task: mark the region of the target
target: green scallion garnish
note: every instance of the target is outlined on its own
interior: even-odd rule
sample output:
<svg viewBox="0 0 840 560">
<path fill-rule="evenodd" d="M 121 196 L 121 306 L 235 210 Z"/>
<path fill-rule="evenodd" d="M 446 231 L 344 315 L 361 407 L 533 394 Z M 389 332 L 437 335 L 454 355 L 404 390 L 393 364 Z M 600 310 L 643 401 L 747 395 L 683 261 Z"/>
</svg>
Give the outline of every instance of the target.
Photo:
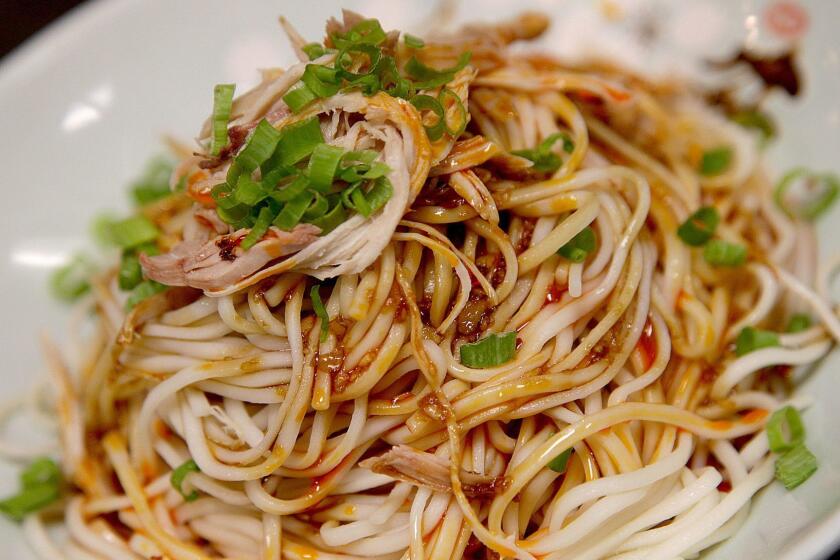
<svg viewBox="0 0 840 560">
<path fill-rule="evenodd" d="M 311 193 L 307 191 L 302 193 L 291 200 L 285 205 L 274 221 L 273 224 L 283 231 L 291 231 L 301 220 L 313 197 Z"/>
<path fill-rule="evenodd" d="M 135 307 L 140 302 L 166 290 L 169 287 L 165 285 L 152 280 L 144 280 L 135 287 L 131 293 L 130 293 L 125 305 L 125 310 L 129 311 Z"/>
<path fill-rule="evenodd" d="M 780 342 L 777 334 L 773 332 L 759 329 L 749 326 L 743 328 L 736 339 L 735 353 L 739 357 L 751 352 L 764 348 L 779 346 Z"/>
<path fill-rule="evenodd" d="M 706 261 L 713 266 L 719 266 L 734 267 L 742 265 L 746 262 L 747 250 L 743 245 L 731 243 L 718 239 L 713 239 L 705 245 L 703 254 Z"/>
<path fill-rule="evenodd" d="M 591 227 L 587 226 L 577 234 L 568 242 L 558 250 L 558 254 L 571 261 L 576 263 L 580 263 L 585 261 L 589 254 L 593 252 L 596 248 L 596 237 L 594 231 Z"/>
<path fill-rule="evenodd" d="M 329 316 L 325 307 L 321 299 L 319 291 L 321 285 L 317 284 L 311 287 L 310 292 L 310 298 L 314 311 L 321 322 L 320 327 L 320 341 L 324 343 L 327 339 L 329 331 Z"/>
<path fill-rule="evenodd" d="M 20 475 L 20 482 L 21 490 L 18 494 L 0 501 L 0 512 L 16 521 L 21 521 L 28 515 L 39 511 L 60 499 L 62 480 L 60 468 L 56 462 L 48 458 L 41 458 L 32 462 Z"/>
<path fill-rule="evenodd" d="M 300 48 L 307 56 L 310 60 L 314 60 L 322 56 L 327 52 L 324 46 L 319 43 L 312 42 L 314 43 L 309 43 Z"/>
<path fill-rule="evenodd" d="M 700 173 L 705 176 L 711 176 L 718 175 L 725 171 L 730 166 L 733 155 L 732 149 L 726 146 L 722 146 L 704 152 L 701 159 L 699 169 Z"/>
<path fill-rule="evenodd" d="M 77 299 L 89 291 L 90 287 L 90 278 L 95 268 L 89 258 L 82 254 L 76 254 L 67 263 L 54 271 L 51 275 L 49 281 L 51 293 L 58 299 L 69 302 Z"/>
<path fill-rule="evenodd" d="M 410 48 L 417 49 L 424 48 L 425 44 L 424 40 L 419 37 L 406 33 L 403 34 L 404 40 L 404 44 Z"/>
<path fill-rule="evenodd" d="M 308 177 L 311 184 L 315 189 L 322 191 L 328 190 L 332 184 L 339 164 L 344 154 L 344 150 L 339 147 L 326 144 L 318 144 L 314 149 L 311 154 L 308 166 Z"/>
<path fill-rule="evenodd" d="M 258 242 L 259 242 L 268 230 L 276 216 L 271 207 L 267 206 L 263 206 L 260 210 L 255 223 L 251 230 L 242 241 L 240 245 L 244 251 L 249 249 Z"/>
<path fill-rule="evenodd" d="M 135 288 L 143 279 L 142 268 L 137 254 L 130 252 L 122 256 L 118 273 L 118 284 L 121 290 L 127 291 Z"/>
<path fill-rule="evenodd" d="M 173 168 L 173 164 L 169 159 L 162 157 L 157 157 L 149 161 L 142 175 L 133 182 L 130 187 L 131 195 L 134 203 L 138 206 L 144 206 L 168 196 L 173 193 L 169 185 L 169 181 Z"/>
<path fill-rule="evenodd" d="M 559 473 L 565 473 L 567 467 L 568 461 L 574 449 L 569 448 L 558 455 L 548 463 L 548 467 L 552 470 Z"/>
<path fill-rule="evenodd" d="M 761 137 L 761 144 L 763 145 L 772 140 L 776 133 L 776 127 L 769 115 L 758 110 L 748 110 L 736 113 L 731 117 L 734 122 L 745 128 L 757 131 Z"/>
<path fill-rule="evenodd" d="M 156 226 L 146 218 L 142 216 L 134 216 L 111 224 L 109 229 L 110 237 L 113 243 L 123 249 L 130 249 L 153 241 L 159 236 L 159 232 Z"/>
<path fill-rule="evenodd" d="M 410 101 L 419 111 L 428 110 L 433 112 L 436 118 L 435 122 L 431 125 L 424 125 L 428 138 L 432 141 L 436 141 L 442 136 L 445 131 L 445 115 L 443 107 L 439 100 L 429 95 L 423 94 L 419 94 L 412 97 Z"/>
<path fill-rule="evenodd" d="M 170 478 L 170 483 L 183 497 L 188 502 L 195 501 L 199 496 L 198 492 L 194 490 L 189 494 L 186 494 L 183 488 L 184 481 L 188 474 L 195 472 L 201 472 L 200 469 L 194 460 L 190 459 L 172 471 Z"/>
<path fill-rule="evenodd" d="M 574 144 L 567 134 L 558 132 L 550 135 L 543 140 L 536 148 L 531 149 L 515 150 L 510 153 L 528 159 L 534 163 L 533 167 L 534 171 L 551 173 L 557 170 L 562 164 L 562 160 L 552 149 L 555 143 L 559 140 L 563 140 L 563 150 L 570 154 L 574 148 Z"/>
<path fill-rule="evenodd" d="M 457 121 L 455 126 L 450 126 L 449 119 L 444 117 L 443 121 L 446 132 L 454 138 L 458 138 L 465 130 L 468 122 L 468 113 L 460 97 L 451 89 L 443 87 L 438 95 L 438 99 L 444 108 L 444 112 L 446 112 L 445 101 L 448 98 L 452 99 L 453 105 L 456 109 Z"/>
<path fill-rule="evenodd" d="M 795 168 L 784 175 L 774 191 L 774 198 L 778 207 L 793 217 L 811 221 L 815 220 L 832 206 L 840 193 L 840 180 L 836 175 L 829 173 L 820 174 L 811 172 L 804 168 Z"/>
<path fill-rule="evenodd" d="M 228 143 L 228 123 L 230 116 L 235 88 L 235 84 L 219 84 L 214 87 L 214 102 L 211 120 L 212 126 L 212 130 L 210 148 L 209 152 L 211 156 L 217 156 L 220 152 Z"/>
<path fill-rule="evenodd" d="M 688 245 L 696 247 L 702 246 L 712 238 L 720 220 L 717 210 L 713 207 L 702 207 L 691 215 L 688 219 L 679 226 L 677 233 L 681 240 Z"/>
<path fill-rule="evenodd" d="M 811 327 L 812 321 L 810 315 L 802 313 L 798 313 L 793 315 L 792 315 L 788 322 L 786 329 L 786 333 L 796 333 L 804 331 Z"/>
<path fill-rule="evenodd" d="M 293 113 L 297 113 L 319 97 L 305 84 L 301 82 L 290 90 L 283 96 L 283 100 L 288 106 Z"/>
<path fill-rule="evenodd" d="M 477 342 L 464 344 L 460 348 L 460 360 L 463 365 L 473 368 L 486 368 L 501 365 L 514 358 L 516 350 L 516 332 L 507 332 L 499 334 L 492 333 Z"/>
<path fill-rule="evenodd" d="M 791 449 L 795 446 L 804 443 L 805 439 L 805 429 L 799 412 L 793 406 L 785 406 L 775 411 L 770 418 L 766 426 L 766 430 L 769 443 L 770 450 L 775 453 L 782 453 Z"/>
<path fill-rule="evenodd" d="M 449 68 L 437 70 L 426 65 L 421 62 L 414 56 L 406 63 L 405 68 L 406 74 L 415 81 L 415 86 L 418 90 L 427 89 L 432 89 L 444 84 L 451 82 L 454 78 L 455 74 L 467 66 L 471 58 L 471 52 L 467 51 L 460 55 L 455 65 Z"/>
<path fill-rule="evenodd" d="M 808 479 L 818 469 L 817 459 L 813 454 L 805 445 L 800 443 L 784 453 L 776 459 L 775 468 L 775 476 L 788 490 L 792 490 Z"/>
</svg>

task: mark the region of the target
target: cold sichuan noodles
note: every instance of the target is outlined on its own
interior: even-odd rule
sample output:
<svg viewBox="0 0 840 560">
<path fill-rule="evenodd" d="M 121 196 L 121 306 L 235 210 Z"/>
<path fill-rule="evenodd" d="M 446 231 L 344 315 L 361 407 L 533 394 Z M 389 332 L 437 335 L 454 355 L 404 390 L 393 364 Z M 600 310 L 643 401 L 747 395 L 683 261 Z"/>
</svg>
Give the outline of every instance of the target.
<svg viewBox="0 0 840 560">
<path fill-rule="evenodd" d="M 324 43 L 307 43 L 283 20 L 301 63 L 265 71 L 258 87 L 235 97 L 233 85 L 220 85 L 196 146 L 183 150 L 166 188 L 145 185 L 136 216 L 102 226 L 122 257 L 92 274 L 80 315 L 93 310 L 96 324 L 70 359 L 45 345 L 57 398 L 63 479 L 44 465 L 55 496 L 16 509 L 36 550 L 48 558 L 294 559 L 587 558 L 663 559 L 691 557 L 737 532 L 756 493 L 775 478 L 793 489 L 817 469 L 791 389 L 796 372 L 828 353 L 840 326 L 824 296 L 815 290 L 815 238 L 802 207 L 825 209 L 838 190 L 834 177 L 799 170 L 778 194 L 761 164 L 758 138 L 686 84 L 653 84 L 610 68 L 568 68 L 545 54 L 521 54 L 507 45 L 539 36 L 549 22 L 533 13 L 500 25 L 470 25 L 453 35 L 421 38 L 383 30 L 377 21 L 346 13 L 342 22 L 330 20 Z M 51 542 L 42 524 L 59 516 L 68 531 L 67 543 Z M 66 271 L 56 284 L 71 296 L 88 287 Z"/>
</svg>

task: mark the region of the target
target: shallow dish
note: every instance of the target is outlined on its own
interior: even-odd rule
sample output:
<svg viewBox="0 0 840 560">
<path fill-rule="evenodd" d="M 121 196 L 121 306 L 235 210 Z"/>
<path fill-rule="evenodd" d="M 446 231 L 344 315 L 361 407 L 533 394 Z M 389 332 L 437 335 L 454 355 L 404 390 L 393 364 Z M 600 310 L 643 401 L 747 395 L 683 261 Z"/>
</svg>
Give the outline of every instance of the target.
<svg viewBox="0 0 840 560">
<path fill-rule="evenodd" d="M 43 327 L 59 335 L 67 313 L 46 295 L 47 274 L 86 242 L 89 219 L 99 210 L 124 206 L 124 185 L 159 148 L 164 132 L 188 139 L 209 108 L 207 93 L 216 82 L 235 81 L 244 89 L 257 80 L 253 67 L 286 65 L 293 57 L 275 21 L 281 11 L 306 37 L 320 37 L 322 22 L 345 6 L 382 19 L 384 26 L 423 32 L 434 9 L 427 1 L 389 2 L 382 0 L 304 3 L 249 2 L 245 7 L 220 0 L 163 1 L 114 0 L 92 2 L 68 15 L 0 64 L 0 125 L 4 138 L 0 167 L 4 170 L 3 203 L 0 213 L 0 295 L 6 319 L 0 326 L 0 350 L 6 361 L 0 376 L 6 398 L 24 392 L 38 381 L 41 363 L 36 334 Z M 744 40 L 763 48 L 778 48 L 780 28 L 768 24 L 768 13 L 780 2 L 657 2 L 653 1 L 575 2 L 476 0 L 453 4 L 454 20 L 502 18 L 527 7 L 547 11 L 556 22 L 545 42 L 569 57 L 619 55 L 627 65 L 641 64 L 662 75 L 679 70 L 693 78 L 703 74 L 703 61 L 723 58 Z M 840 452 L 835 438 L 840 429 L 840 393 L 836 389 L 835 371 L 840 364 L 840 355 L 832 354 L 799 388 L 815 402 L 806 413 L 810 446 L 821 463 L 817 475 L 791 493 L 774 483 L 755 500 L 749 519 L 736 536 L 706 555 L 711 558 L 823 558 L 840 544 Z M 807 25 L 795 31 L 802 34 L 799 57 L 805 80 L 804 94 L 794 100 L 777 93 L 769 101 L 782 127 L 782 140 L 772 147 L 768 160 L 778 172 L 796 164 L 838 171 L 836 155 L 840 149 L 840 44 L 834 26 L 840 15 L 840 4 L 815 0 L 796 4 L 805 10 Z M 3 519 L 0 523 L 0 558 L 32 559 L 18 528 Z M 840 208 L 820 223 L 821 255 L 840 253 Z M 15 487 L 15 468 L 3 464 L 0 468 L 0 495 Z M 19 436 L 26 426 L 12 426 Z"/>
</svg>

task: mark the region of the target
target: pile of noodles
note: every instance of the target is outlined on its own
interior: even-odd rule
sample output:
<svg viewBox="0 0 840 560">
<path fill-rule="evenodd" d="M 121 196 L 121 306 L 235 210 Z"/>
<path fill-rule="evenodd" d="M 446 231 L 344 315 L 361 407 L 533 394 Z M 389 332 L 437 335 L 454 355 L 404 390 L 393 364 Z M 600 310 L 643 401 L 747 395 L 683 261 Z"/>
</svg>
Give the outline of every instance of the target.
<svg viewBox="0 0 840 560">
<path fill-rule="evenodd" d="M 98 279 L 79 316 L 95 312 L 94 331 L 76 342 L 74 356 L 64 357 L 47 345 L 66 473 L 77 489 L 56 512 L 36 513 L 23 524 L 34 547 L 44 558 L 297 560 L 490 558 L 663 559 L 691 557 L 738 531 L 757 492 L 774 478 L 764 426 L 769 414 L 789 399 L 792 366 L 811 364 L 828 352 L 840 328 L 832 311 L 815 289 L 815 241 L 810 225 L 792 221 L 774 206 L 755 140 L 681 85 L 655 86 L 614 71 L 570 71 L 546 55 L 516 54 L 507 43 L 539 35 L 546 23 L 541 17 L 529 16 L 496 27 L 472 26 L 455 35 L 428 39 L 426 63 L 447 67 L 466 49 L 472 60 L 449 85 L 468 106 L 470 122 L 462 136 L 430 142 L 405 128 L 421 117 L 401 99 L 346 97 L 314 110 L 335 139 L 350 122 L 329 115 L 392 103 L 407 115 L 395 128 L 410 196 L 397 211 L 393 235 L 382 229 L 366 231 L 379 245 L 370 263 L 355 271 L 352 259 L 333 277 L 314 260 L 271 269 L 241 282 L 210 289 L 173 288 L 124 313 L 113 270 Z M 713 267 L 676 235 L 677 226 L 701 205 L 714 205 L 721 215 L 717 236 L 748 247 L 748 263 L 736 268 Z M 293 69 L 266 72 L 263 84 L 237 101 L 238 124 L 253 123 L 281 106 Z M 780 335 L 781 345 L 736 357 L 731 345 L 743 326 L 780 330 L 795 311 L 810 311 L 822 321 L 801 333 Z M 481 369 L 461 365 L 458 347 L 492 333 L 517 331 L 516 357 L 503 365 Z M 186 194 L 176 194 L 143 210 L 175 245 L 198 212 Z M 511 151 L 532 148 L 554 132 L 565 132 L 574 145 L 555 173 L 540 176 Z M 588 225 L 596 232 L 597 248 L 582 264 L 568 261 L 556 252 Z M 721 144 L 733 148 L 730 168 L 710 178 L 697 172 L 700 153 Z M 329 335 L 323 343 L 309 294 L 315 276 L 328 278 L 321 293 L 329 316 Z M 188 502 L 170 483 L 171 472 L 191 458 L 199 468 L 183 481 L 199 497 Z M 48 536 L 44 525 L 59 514 L 69 538 L 59 545 Z M 547 465 L 566 449 L 574 449 L 562 474 Z M 176 175 L 197 170 L 189 155 Z"/>
</svg>

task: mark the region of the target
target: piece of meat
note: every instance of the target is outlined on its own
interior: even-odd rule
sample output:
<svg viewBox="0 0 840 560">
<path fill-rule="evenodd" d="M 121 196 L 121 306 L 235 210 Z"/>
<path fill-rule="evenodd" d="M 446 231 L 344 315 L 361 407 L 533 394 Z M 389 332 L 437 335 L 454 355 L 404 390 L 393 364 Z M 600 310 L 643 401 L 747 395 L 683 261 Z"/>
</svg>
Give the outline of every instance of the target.
<svg viewBox="0 0 840 560">
<path fill-rule="evenodd" d="M 369 469 L 374 472 L 439 492 L 452 492 L 448 461 L 430 453 L 420 451 L 405 445 L 398 445 L 382 455 L 364 460 L 360 463 L 361 467 Z M 464 493 L 469 497 L 490 497 L 502 491 L 509 484 L 505 476 L 486 476 L 462 470 L 459 475 Z"/>
<path fill-rule="evenodd" d="M 186 240 L 175 246 L 169 253 L 155 256 L 139 255 L 146 277 L 170 286 L 188 286 L 205 290 L 220 290 L 253 274 L 273 260 L 299 251 L 317 239 L 321 229 L 311 224 L 300 224 L 289 233 L 272 227 L 263 239 L 248 250 L 241 249 L 239 243 L 250 231 L 245 229 L 202 243 L 196 240 Z"/>
</svg>

